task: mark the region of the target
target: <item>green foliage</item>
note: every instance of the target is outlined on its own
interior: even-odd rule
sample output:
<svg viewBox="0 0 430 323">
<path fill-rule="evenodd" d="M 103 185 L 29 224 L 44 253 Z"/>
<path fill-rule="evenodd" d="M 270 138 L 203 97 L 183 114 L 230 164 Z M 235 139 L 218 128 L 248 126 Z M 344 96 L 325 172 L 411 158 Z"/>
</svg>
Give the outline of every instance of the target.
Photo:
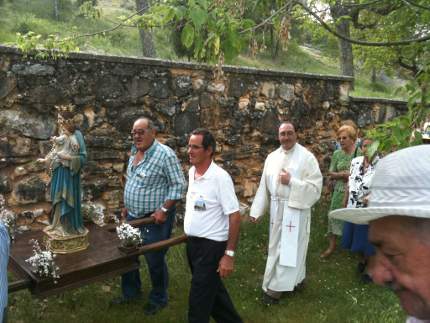
<svg viewBox="0 0 430 323">
<path fill-rule="evenodd" d="M 194 41 L 195 33 L 193 25 L 189 23 L 188 22 L 182 30 L 181 35 L 181 40 L 183 45 L 188 49 L 193 45 Z"/>
<path fill-rule="evenodd" d="M 23 35 L 21 33 L 17 33 L 17 37 L 16 42 L 17 42 L 17 46 L 24 54 L 28 53 L 37 49 L 37 45 L 39 44 L 39 40 L 42 36 L 39 34 L 35 34 L 34 32 L 30 31 L 29 32 Z"/>
<path fill-rule="evenodd" d="M 295 7 L 293 13 L 293 18 L 292 39 L 299 43 L 303 43 L 312 44 L 312 46 L 321 49 L 323 52 L 331 57 L 336 58 L 339 56 L 338 39 L 332 34 L 328 33 L 324 30 L 317 24 L 311 19 L 305 15 L 301 7 Z"/>
<path fill-rule="evenodd" d="M 102 10 L 99 8 L 95 7 L 93 1 L 85 1 L 80 5 L 79 10 L 80 14 L 85 17 L 87 18 L 94 19 L 100 19 L 102 14 Z"/>
<path fill-rule="evenodd" d="M 377 152 L 380 144 L 379 141 L 373 141 L 371 145 L 367 148 L 366 152 L 366 156 L 367 156 L 369 160 L 372 160 L 375 155 Z"/>
<path fill-rule="evenodd" d="M 215 2 L 209 2 L 205 0 L 188 0 L 187 2 L 167 1 L 166 3 L 158 4 L 151 7 L 150 11 L 141 16 L 134 17 L 131 22 L 139 25 L 140 28 L 149 28 L 160 26 L 173 25 L 177 35 L 180 35 L 180 42 L 176 41 L 177 51 L 180 55 L 191 57 L 198 61 L 204 61 L 213 62 L 217 60 L 222 51 L 227 60 L 230 60 L 239 54 L 250 35 L 245 34 L 239 35 L 240 31 L 249 27 L 254 23 L 250 20 L 241 18 L 234 9 L 234 3 L 223 2 L 221 6 Z"/>
<path fill-rule="evenodd" d="M 57 59 L 62 57 L 66 57 L 71 51 L 80 51 L 73 39 L 69 38 L 62 38 L 57 35 L 48 35 L 44 40 L 41 35 L 31 31 L 23 35 L 24 34 L 17 33 L 16 45 L 23 53 L 26 56 L 30 55 L 34 53 L 37 58 L 48 59 L 48 58 Z M 35 50 L 42 49 L 39 51 Z"/>
<path fill-rule="evenodd" d="M 408 110 L 407 114 L 403 115 L 376 127 L 367 133 L 370 137 L 380 142 L 380 150 L 384 152 L 388 152 L 410 146 L 421 144 L 422 140 L 421 130 L 424 122 L 430 115 L 430 106 L 429 108 L 430 96 L 429 92 L 430 86 L 430 59 L 416 77 L 405 86 L 408 96 Z"/>
<path fill-rule="evenodd" d="M 419 136 L 413 137 L 416 131 L 410 128 L 412 124 L 412 114 L 410 109 L 407 115 L 398 117 L 381 125 L 377 125 L 375 128 L 368 131 L 367 135 L 379 143 L 379 151 L 386 153 L 421 143 L 421 137 Z"/>
</svg>

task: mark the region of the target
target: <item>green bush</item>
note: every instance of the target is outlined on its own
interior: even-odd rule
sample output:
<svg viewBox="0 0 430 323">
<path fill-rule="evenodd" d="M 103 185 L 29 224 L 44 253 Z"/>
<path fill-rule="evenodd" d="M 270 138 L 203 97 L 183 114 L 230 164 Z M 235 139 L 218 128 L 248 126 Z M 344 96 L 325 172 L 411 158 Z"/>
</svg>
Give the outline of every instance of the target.
<svg viewBox="0 0 430 323">
<path fill-rule="evenodd" d="M 22 34 L 26 34 L 31 31 L 35 31 L 37 28 L 37 23 L 35 23 L 35 15 L 30 13 L 28 14 L 26 13 L 18 18 L 15 25 L 13 29 L 13 31 L 18 32 Z"/>
</svg>

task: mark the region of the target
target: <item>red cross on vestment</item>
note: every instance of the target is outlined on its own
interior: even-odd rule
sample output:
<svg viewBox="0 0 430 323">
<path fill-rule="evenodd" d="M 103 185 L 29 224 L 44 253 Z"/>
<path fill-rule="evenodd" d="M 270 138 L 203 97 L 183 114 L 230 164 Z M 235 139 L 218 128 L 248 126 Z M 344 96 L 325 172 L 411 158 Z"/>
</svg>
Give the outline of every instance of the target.
<svg viewBox="0 0 430 323">
<path fill-rule="evenodd" d="M 289 232 L 291 232 L 291 228 L 295 228 L 297 226 L 293 226 L 291 220 L 290 220 L 289 224 L 285 226 L 289 228 Z"/>
</svg>

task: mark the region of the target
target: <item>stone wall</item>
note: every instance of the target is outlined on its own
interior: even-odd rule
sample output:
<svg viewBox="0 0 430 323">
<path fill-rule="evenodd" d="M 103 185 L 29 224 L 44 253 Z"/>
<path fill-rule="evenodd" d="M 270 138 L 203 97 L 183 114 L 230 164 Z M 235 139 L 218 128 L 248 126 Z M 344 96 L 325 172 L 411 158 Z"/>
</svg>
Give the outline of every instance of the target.
<svg viewBox="0 0 430 323">
<path fill-rule="evenodd" d="M 8 207 L 31 218 L 40 213 L 48 214 L 50 207 L 48 193 L 49 177 L 43 167 L 33 162 L 50 150 L 49 137 L 56 134 L 56 120 L 55 105 L 73 103 L 76 107 L 76 113 L 81 122 L 81 129 L 85 137 L 89 158 L 83 174 L 84 199 L 91 199 L 105 205 L 109 212 L 119 210 L 122 202 L 121 176 L 131 141 L 129 134 L 133 121 L 141 115 L 154 119 L 159 129 L 159 139 L 176 150 L 186 172 L 188 166 L 186 148 L 188 134 L 196 127 L 206 127 L 214 132 L 218 144 L 216 159 L 233 177 L 238 195 L 245 202 L 249 202 L 256 191 L 265 156 L 277 147 L 277 126 L 280 119 L 289 119 L 297 125 L 300 142 L 315 152 L 323 172 L 327 169 L 335 138 L 335 130 L 342 119 L 352 118 L 362 126 L 368 126 L 401 113 L 406 107 L 405 102 L 369 99 L 350 98 L 348 94 L 352 80 L 346 77 L 302 74 L 223 66 L 222 72 L 209 66 L 156 60 L 73 54 L 69 58 L 50 61 L 25 58 L 12 48 L 0 46 L 0 193 L 6 196 Z"/>
</svg>

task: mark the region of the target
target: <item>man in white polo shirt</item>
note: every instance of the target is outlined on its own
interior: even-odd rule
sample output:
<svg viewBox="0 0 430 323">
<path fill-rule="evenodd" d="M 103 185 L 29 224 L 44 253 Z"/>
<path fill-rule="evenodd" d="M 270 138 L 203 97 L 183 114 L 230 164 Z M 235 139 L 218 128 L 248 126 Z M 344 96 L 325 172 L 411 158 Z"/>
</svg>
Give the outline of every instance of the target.
<svg viewBox="0 0 430 323">
<path fill-rule="evenodd" d="M 187 256 L 192 274 L 189 302 L 188 318 L 190 323 L 208 323 L 211 315 L 216 322 L 230 323 L 243 322 L 237 312 L 221 279 L 231 274 L 234 267 L 234 255 L 239 236 L 240 222 L 239 203 L 235 194 L 233 183 L 229 174 L 213 162 L 212 158 L 216 148 L 216 143 L 214 137 L 208 130 L 200 128 L 193 131 L 189 139 L 188 150 L 190 162 L 193 165 L 189 171 L 189 183 L 186 201 L 186 209 L 184 223 L 184 230 L 188 237 L 187 244 Z"/>
</svg>

